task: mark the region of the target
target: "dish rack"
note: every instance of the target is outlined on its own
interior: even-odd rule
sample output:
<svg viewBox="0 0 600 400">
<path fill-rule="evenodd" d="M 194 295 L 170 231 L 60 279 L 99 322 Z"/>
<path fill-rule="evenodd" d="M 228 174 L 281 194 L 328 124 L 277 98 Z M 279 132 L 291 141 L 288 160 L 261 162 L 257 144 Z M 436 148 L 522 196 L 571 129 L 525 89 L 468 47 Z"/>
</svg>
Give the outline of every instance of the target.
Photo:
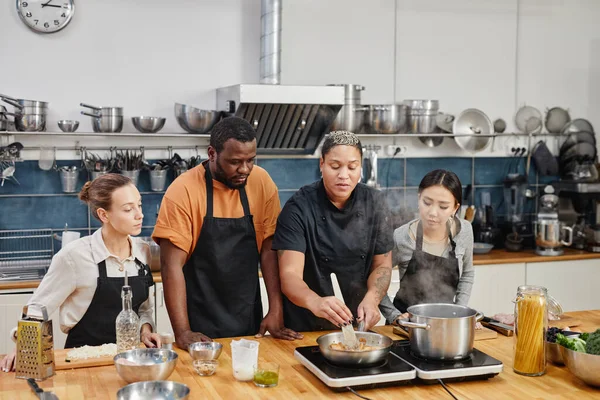
<svg viewBox="0 0 600 400">
<path fill-rule="evenodd" d="M 0 230 L 0 281 L 5 280 L 34 280 L 41 279 L 47 271 L 52 259 L 54 252 L 53 231 L 50 229 L 39 229 L 37 230 Z"/>
</svg>

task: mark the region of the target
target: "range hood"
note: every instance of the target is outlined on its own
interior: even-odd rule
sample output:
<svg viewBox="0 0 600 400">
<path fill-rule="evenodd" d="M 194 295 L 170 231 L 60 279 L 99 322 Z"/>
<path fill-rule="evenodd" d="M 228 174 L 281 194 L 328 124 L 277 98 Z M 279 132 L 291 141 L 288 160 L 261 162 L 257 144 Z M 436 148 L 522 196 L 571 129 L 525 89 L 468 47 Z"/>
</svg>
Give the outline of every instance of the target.
<svg viewBox="0 0 600 400">
<path fill-rule="evenodd" d="M 328 133 L 338 113 L 344 104 L 344 88 L 339 86 L 308 86 L 253 84 L 241 84 L 216 89 L 218 110 L 243 118 L 252 124 L 257 132 L 257 154 L 286 155 L 313 154 L 324 136 Z"/>
</svg>

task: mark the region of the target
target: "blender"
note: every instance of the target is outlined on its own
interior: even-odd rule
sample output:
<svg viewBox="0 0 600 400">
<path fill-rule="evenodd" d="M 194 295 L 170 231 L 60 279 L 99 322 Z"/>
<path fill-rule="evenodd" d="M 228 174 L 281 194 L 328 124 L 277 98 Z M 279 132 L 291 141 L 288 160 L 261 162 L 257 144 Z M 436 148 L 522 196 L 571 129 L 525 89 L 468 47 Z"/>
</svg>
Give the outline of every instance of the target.
<svg viewBox="0 0 600 400">
<path fill-rule="evenodd" d="M 524 209 L 528 184 L 526 177 L 524 175 L 516 173 L 509 173 L 503 181 L 504 200 L 506 212 L 506 219 L 503 228 L 504 234 L 507 240 L 504 245 L 510 250 L 519 252 L 523 247 L 532 248 L 534 244 L 533 234 L 529 223 L 529 219 L 525 216 Z"/>
<path fill-rule="evenodd" d="M 563 254 L 562 246 L 571 246 L 573 238 L 573 229 L 560 222 L 558 216 L 558 211 L 559 197 L 554 193 L 554 189 L 550 184 L 543 189 L 545 194 L 540 197 L 540 208 L 534 226 L 534 230 L 536 245 L 536 254 L 544 256 L 555 256 Z M 568 238 L 564 241 L 565 236 Z"/>
</svg>

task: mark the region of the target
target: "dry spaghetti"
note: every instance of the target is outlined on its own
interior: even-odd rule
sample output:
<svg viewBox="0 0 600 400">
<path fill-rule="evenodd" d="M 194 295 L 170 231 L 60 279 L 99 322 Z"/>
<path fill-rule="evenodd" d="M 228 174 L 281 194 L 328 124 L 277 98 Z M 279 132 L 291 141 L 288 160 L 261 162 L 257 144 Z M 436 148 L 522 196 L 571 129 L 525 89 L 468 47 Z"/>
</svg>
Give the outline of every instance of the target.
<svg viewBox="0 0 600 400">
<path fill-rule="evenodd" d="M 546 309 L 546 299 L 544 295 L 527 293 L 522 296 L 518 301 L 516 305 L 517 316 L 516 317 L 516 338 L 514 362 L 514 368 L 515 372 L 527 375 L 542 375 L 545 371 L 546 365 L 544 345 Z"/>
</svg>

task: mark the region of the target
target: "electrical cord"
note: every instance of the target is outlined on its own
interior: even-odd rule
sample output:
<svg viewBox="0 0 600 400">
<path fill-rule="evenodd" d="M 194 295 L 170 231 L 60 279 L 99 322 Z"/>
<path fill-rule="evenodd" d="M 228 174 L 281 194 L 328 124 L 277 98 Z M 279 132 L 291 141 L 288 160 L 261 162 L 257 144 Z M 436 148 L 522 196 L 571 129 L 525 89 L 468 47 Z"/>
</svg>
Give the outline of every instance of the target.
<svg viewBox="0 0 600 400">
<path fill-rule="evenodd" d="M 360 394 L 350 387 L 349 386 L 345 388 L 347 389 L 352 393 L 358 397 L 365 400 L 373 400 Z"/>
<path fill-rule="evenodd" d="M 453 399 L 458 400 L 458 399 L 449 389 L 442 380 L 438 378 L 437 380 Z"/>
</svg>

